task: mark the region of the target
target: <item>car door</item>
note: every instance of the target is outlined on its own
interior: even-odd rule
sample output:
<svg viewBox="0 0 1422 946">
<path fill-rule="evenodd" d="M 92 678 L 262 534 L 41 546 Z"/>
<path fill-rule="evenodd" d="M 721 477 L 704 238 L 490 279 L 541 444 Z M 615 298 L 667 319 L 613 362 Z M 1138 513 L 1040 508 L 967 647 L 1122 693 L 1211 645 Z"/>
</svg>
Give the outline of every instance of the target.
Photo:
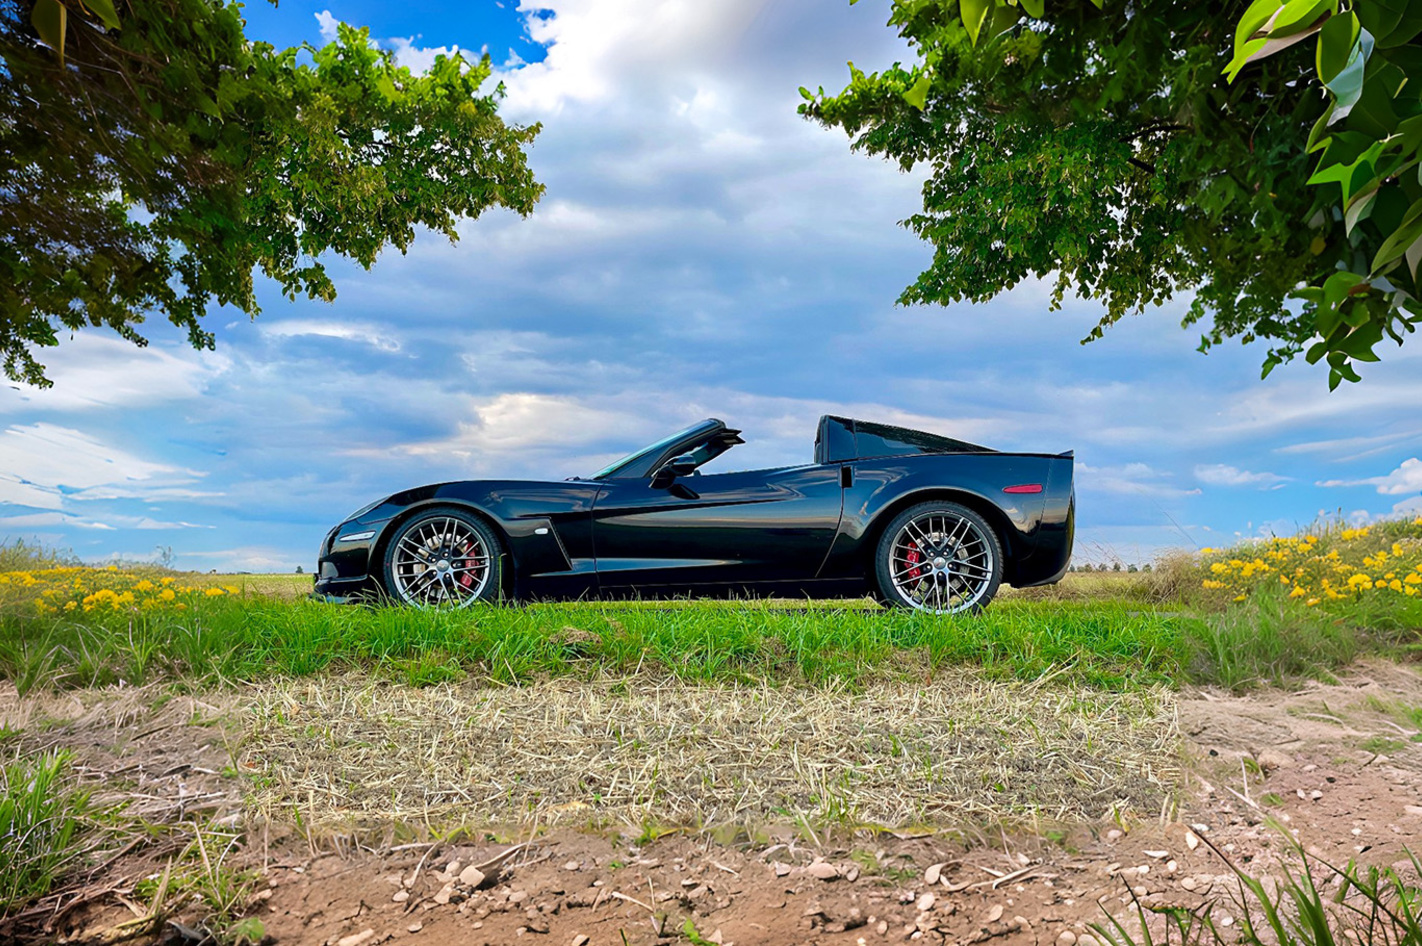
<svg viewBox="0 0 1422 946">
<path fill-rule="evenodd" d="M 634 587 L 689 587 L 720 584 L 735 585 L 815 578 L 838 530 L 842 498 L 839 465 L 816 465 L 770 470 L 688 475 L 660 487 L 652 477 L 604 480 L 593 509 L 593 542 L 600 587 L 607 589 Z"/>
</svg>

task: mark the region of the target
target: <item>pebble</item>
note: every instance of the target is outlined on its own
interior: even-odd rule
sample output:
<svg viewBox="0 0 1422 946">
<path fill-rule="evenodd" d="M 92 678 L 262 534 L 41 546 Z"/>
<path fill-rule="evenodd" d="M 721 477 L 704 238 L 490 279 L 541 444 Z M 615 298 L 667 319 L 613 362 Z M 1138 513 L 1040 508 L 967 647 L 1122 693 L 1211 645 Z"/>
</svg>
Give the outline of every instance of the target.
<svg viewBox="0 0 1422 946">
<path fill-rule="evenodd" d="M 439 904 L 444 905 L 450 902 L 453 891 L 452 884 L 446 883 L 434 896 L 434 901 Z"/>
<path fill-rule="evenodd" d="M 853 865 L 848 868 L 845 875 L 845 879 L 851 883 L 856 881 L 860 875 L 860 870 L 857 865 Z"/>
<path fill-rule="evenodd" d="M 1167 858 L 1169 854 L 1169 852 L 1165 850 L 1147 850 L 1143 852 L 1146 856 L 1156 860 Z"/>
<path fill-rule="evenodd" d="M 1185 836 L 1185 841 L 1188 849 L 1194 851 L 1200 844 L 1199 838 L 1192 832 L 1187 832 Z"/>
<path fill-rule="evenodd" d="M 570 946 L 586 946 L 590 941 L 590 937 L 585 934 L 576 934 L 572 940 Z"/>
<path fill-rule="evenodd" d="M 485 874 L 476 867 L 471 865 L 463 869 L 459 876 L 459 882 L 464 885 L 473 888 L 478 888 L 485 880 Z"/>
<path fill-rule="evenodd" d="M 997 922 L 1002 916 L 1004 912 L 1004 907 L 1000 904 L 996 904 L 989 911 L 986 922 L 990 923 Z"/>
<path fill-rule="evenodd" d="M 1148 889 L 1144 886 L 1138 885 L 1131 888 L 1136 897 L 1144 897 L 1148 895 Z"/>
<path fill-rule="evenodd" d="M 1186 877 L 1181 882 L 1182 888 L 1188 891 L 1192 891 L 1196 889 L 1197 883 L 1193 877 Z"/>
<path fill-rule="evenodd" d="M 1072 930 L 1064 930 L 1056 939 L 1057 946 L 1074 946 L 1077 942 L 1077 936 Z"/>
<path fill-rule="evenodd" d="M 923 877 L 924 883 L 930 886 L 938 884 L 941 874 L 943 868 L 947 866 L 951 862 L 942 862 L 931 865 L 927 868 Z"/>
<path fill-rule="evenodd" d="M 1106 832 L 1106 839 L 1109 841 L 1114 841 L 1119 840 L 1123 835 L 1123 831 L 1114 828 Z"/>
<path fill-rule="evenodd" d="M 422 922 L 417 921 L 410 924 L 407 928 L 408 932 L 412 933 L 416 933 L 422 930 L 423 926 Z"/>
<path fill-rule="evenodd" d="M 374 938 L 376 934 L 374 928 L 369 928 L 359 933 L 352 934 L 338 940 L 336 946 L 361 946 Z"/>
<path fill-rule="evenodd" d="M 1422 806 L 1412 805 L 1404 805 L 1404 810 L 1407 814 L 1416 815 L 1422 815 Z"/>
<path fill-rule="evenodd" d="M 925 893 L 919 897 L 915 905 L 918 912 L 926 912 L 932 909 L 936 901 L 934 894 L 930 893 Z"/>
<path fill-rule="evenodd" d="M 1168 861 L 1165 866 L 1168 873 L 1176 873 L 1179 864 L 1173 859 Z"/>
<path fill-rule="evenodd" d="M 578 861 L 574 860 L 571 860 L 561 865 L 565 871 L 576 871 L 580 869 L 580 865 Z"/>
<path fill-rule="evenodd" d="M 393 895 L 392 900 L 397 903 L 406 902 L 409 898 L 409 892 L 403 889 L 398 891 Z"/>
<path fill-rule="evenodd" d="M 790 866 L 786 864 L 777 862 L 774 866 L 774 872 L 777 877 L 783 877 L 787 875 L 791 872 Z"/>
<path fill-rule="evenodd" d="M 1312 800 L 1318 800 L 1323 797 L 1323 793 L 1319 790 L 1314 789 L 1309 794 L 1309 798 Z M 1422 813 L 1422 809 L 1418 809 L 1418 813 Z"/>
<path fill-rule="evenodd" d="M 880 920 L 875 926 L 876 932 L 880 935 L 886 935 L 888 931 L 888 922 L 885 920 Z"/>
<path fill-rule="evenodd" d="M 527 899 L 528 895 L 527 891 L 521 890 L 513 890 L 508 897 L 508 902 L 514 904 L 520 903 Z"/>
<path fill-rule="evenodd" d="M 807 870 L 809 874 L 817 879 L 828 881 L 839 877 L 840 873 L 837 867 L 830 863 L 821 861 L 810 864 Z"/>
</svg>

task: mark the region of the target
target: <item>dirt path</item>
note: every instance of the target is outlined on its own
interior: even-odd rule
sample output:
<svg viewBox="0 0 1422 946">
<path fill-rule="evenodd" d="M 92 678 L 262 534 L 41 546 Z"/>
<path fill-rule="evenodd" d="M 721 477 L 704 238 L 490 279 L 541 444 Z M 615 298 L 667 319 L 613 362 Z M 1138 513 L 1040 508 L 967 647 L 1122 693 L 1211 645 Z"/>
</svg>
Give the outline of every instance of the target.
<svg viewBox="0 0 1422 946">
<path fill-rule="evenodd" d="M 1147 902 L 1192 905 L 1214 898 L 1217 922 L 1234 922 L 1229 869 L 1211 844 L 1252 873 L 1269 874 L 1287 855 L 1286 830 L 1311 851 L 1333 862 L 1395 863 L 1406 844 L 1422 848 L 1422 749 L 1411 712 L 1422 706 L 1422 678 L 1410 670 L 1368 662 L 1337 685 L 1243 697 L 1201 692 L 1173 700 L 1167 726 L 1178 718 L 1187 772 L 1164 811 L 1136 809 L 1120 821 L 1060 823 L 1044 818 L 1012 831 L 827 830 L 783 817 L 778 828 L 726 824 L 720 830 L 638 838 L 645 829 L 614 822 L 544 827 L 550 806 L 535 805 L 522 827 L 431 845 L 367 821 L 341 832 L 328 827 L 302 835 L 276 810 L 265 828 L 251 799 L 277 797 L 294 804 L 292 785 L 273 785 L 277 770 L 235 774 L 264 724 L 248 711 L 265 697 L 177 698 L 154 709 L 151 694 L 90 693 L 22 701 L 0 690 L 0 724 L 20 731 L 26 749 L 48 744 L 70 747 L 97 788 L 113 797 L 147 798 L 146 817 L 176 825 L 194 817 L 248 826 L 240 862 L 262 873 L 251 908 L 275 942 L 365 946 L 383 942 L 600 944 L 696 942 L 684 932 L 687 921 L 704 941 L 747 944 L 926 942 L 1073 943 L 1091 946 L 1089 924 L 1129 913 L 1133 894 Z M 135 915 L 118 901 L 101 897 L 66 914 L 48 937 L 90 938 Z M 142 848 L 116 862 L 94 884 L 123 889 L 161 869 L 164 851 Z M 328 764 L 341 767 L 350 735 L 316 726 L 310 739 L 331 738 Z M 333 812 L 341 805 L 307 799 L 306 811 Z M 972 791 L 962 779 L 937 786 L 946 793 Z M 361 813 L 371 816 L 370 795 L 355 793 Z"/>
</svg>

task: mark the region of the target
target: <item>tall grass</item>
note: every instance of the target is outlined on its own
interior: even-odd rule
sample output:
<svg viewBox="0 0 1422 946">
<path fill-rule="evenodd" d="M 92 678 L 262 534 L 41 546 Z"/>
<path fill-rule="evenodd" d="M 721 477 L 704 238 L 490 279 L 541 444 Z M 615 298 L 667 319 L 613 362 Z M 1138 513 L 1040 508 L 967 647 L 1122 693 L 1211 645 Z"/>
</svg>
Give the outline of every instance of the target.
<svg viewBox="0 0 1422 946">
<path fill-rule="evenodd" d="M 241 681 L 276 674 L 298 676 L 356 668 L 373 669 L 420 685 L 469 674 L 510 684 L 548 676 L 658 671 L 691 681 L 763 680 L 853 684 L 886 676 L 925 676 L 970 663 L 995 676 L 1029 679 L 1060 672 L 1086 683 L 1115 687 L 1170 679 L 1188 654 L 1184 627 L 1190 619 L 1085 602 L 1002 602 L 977 617 L 947 617 L 855 607 L 781 607 L 750 601 L 732 607 L 701 604 L 542 604 L 449 611 L 334 606 L 301 600 L 214 598 L 177 612 L 99 611 L 75 614 L 0 613 L 0 672 L 25 692 L 37 686 L 93 686 L 165 679 Z"/>
<path fill-rule="evenodd" d="M 1239 881 L 1230 906 L 1240 919 L 1238 929 L 1221 931 L 1213 919 L 1214 900 L 1193 909 L 1176 906 L 1147 906 L 1135 901 L 1139 931 L 1129 930 L 1115 917 L 1094 926 L 1110 946 L 1157 946 L 1151 933 L 1148 914 L 1161 915 L 1166 922 L 1162 945 L 1174 939 L 1183 946 L 1417 946 L 1422 943 L 1422 862 L 1408 851 L 1411 878 L 1395 867 L 1360 867 L 1352 862 L 1340 868 L 1308 855 L 1299 842 L 1280 829 L 1300 866 L 1297 874 L 1285 867 L 1282 880 L 1272 887 L 1246 872 L 1212 844 Z"/>
<path fill-rule="evenodd" d="M 81 820 L 87 808 L 87 796 L 71 787 L 65 779 L 70 757 L 62 751 L 35 757 L 20 757 L 0 766 L 0 917 L 7 916 L 30 901 L 47 893 L 59 875 L 77 856 L 76 842 Z"/>
</svg>

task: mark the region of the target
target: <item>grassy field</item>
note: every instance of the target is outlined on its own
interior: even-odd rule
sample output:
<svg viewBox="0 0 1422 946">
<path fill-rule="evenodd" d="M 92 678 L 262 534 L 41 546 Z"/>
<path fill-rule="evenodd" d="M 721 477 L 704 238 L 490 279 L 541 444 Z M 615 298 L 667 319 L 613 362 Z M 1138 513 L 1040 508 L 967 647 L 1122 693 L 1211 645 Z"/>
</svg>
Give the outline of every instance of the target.
<svg viewBox="0 0 1422 946">
<path fill-rule="evenodd" d="M 650 672 L 694 682 L 777 682 L 860 686 L 893 678 L 926 679 L 967 664 L 995 678 L 1032 680 L 1051 675 L 1103 688 L 1193 682 L 1238 687 L 1326 674 L 1367 650 L 1409 651 L 1422 636 L 1422 520 L 1380 524 L 1369 529 L 1321 528 L 1304 536 L 1253 543 L 1165 563 L 1150 573 L 1072 573 L 1057 587 L 1006 593 L 980 616 L 941 617 L 881 608 L 867 601 L 819 602 L 764 601 L 573 603 L 478 607 L 461 612 L 328 605 L 307 600 L 310 576 L 182 574 L 150 566 L 89 568 L 17 543 L 0 549 L 0 674 L 21 689 L 136 684 L 168 679 L 196 685 L 366 669 L 417 685 L 472 677 L 510 685 L 550 678 Z"/>
</svg>

